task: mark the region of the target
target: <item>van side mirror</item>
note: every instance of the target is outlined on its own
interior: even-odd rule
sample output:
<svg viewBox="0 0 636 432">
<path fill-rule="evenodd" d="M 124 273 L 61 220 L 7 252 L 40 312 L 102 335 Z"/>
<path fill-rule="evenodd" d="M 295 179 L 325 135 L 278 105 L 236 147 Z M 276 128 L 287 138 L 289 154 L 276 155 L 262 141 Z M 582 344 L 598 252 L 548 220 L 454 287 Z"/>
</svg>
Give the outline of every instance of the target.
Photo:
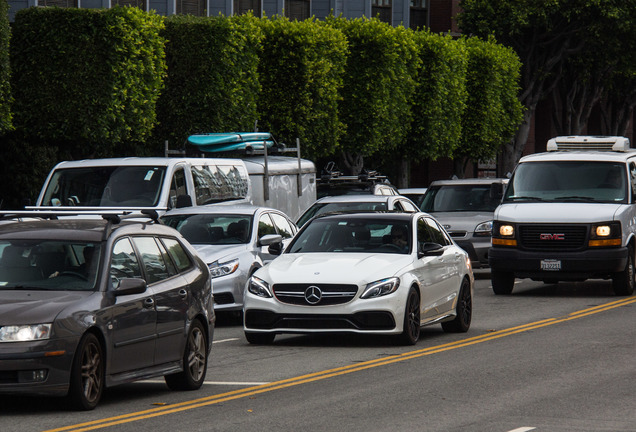
<svg viewBox="0 0 636 432">
<path fill-rule="evenodd" d="M 192 207 L 192 199 L 190 195 L 178 195 L 176 201 L 176 208 Z"/>
</svg>

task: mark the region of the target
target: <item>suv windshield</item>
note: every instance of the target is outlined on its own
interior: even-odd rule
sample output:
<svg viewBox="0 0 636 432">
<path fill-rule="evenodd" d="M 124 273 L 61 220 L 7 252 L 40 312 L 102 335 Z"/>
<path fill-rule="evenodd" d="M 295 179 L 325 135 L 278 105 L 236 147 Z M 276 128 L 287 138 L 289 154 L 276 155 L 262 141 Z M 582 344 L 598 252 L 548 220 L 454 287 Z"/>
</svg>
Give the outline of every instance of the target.
<svg viewBox="0 0 636 432">
<path fill-rule="evenodd" d="M 9 289 L 64 290 L 75 291 L 90 291 L 95 289 L 100 257 L 100 244 L 88 242 L 26 239 L 22 240 L 0 240 L 0 290 Z"/>
<path fill-rule="evenodd" d="M 626 203 L 628 198 L 626 180 L 627 176 L 625 165 L 621 163 L 589 161 L 546 161 L 522 163 L 518 166 L 508 185 L 503 202 L 543 201 L 560 202 L 570 202 L 574 201 L 589 202 Z"/>
<path fill-rule="evenodd" d="M 57 169 L 53 174 L 43 197 L 42 205 L 47 206 L 143 207 L 155 207 L 159 199 L 166 167 L 146 166 L 100 166 L 94 167 Z"/>
<path fill-rule="evenodd" d="M 455 185 L 433 185 L 427 191 L 421 206 L 422 211 L 431 213 L 434 212 L 457 212 L 476 211 L 493 212 L 499 204 L 499 200 L 491 190 L 491 184 L 460 184 Z"/>
</svg>

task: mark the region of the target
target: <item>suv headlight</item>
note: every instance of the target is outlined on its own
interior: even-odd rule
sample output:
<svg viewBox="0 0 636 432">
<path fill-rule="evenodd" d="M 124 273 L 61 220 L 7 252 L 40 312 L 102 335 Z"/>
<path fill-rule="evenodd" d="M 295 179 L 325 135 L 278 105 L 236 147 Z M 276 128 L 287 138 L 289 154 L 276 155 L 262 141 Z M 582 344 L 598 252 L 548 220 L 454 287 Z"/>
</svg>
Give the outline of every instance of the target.
<svg viewBox="0 0 636 432">
<path fill-rule="evenodd" d="M 361 296 L 361 299 L 377 298 L 395 292 L 399 286 L 400 282 L 399 278 L 395 277 L 384 279 L 374 282 L 370 283 L 366 286 L 365 290 Z"/>
<path fill-rule="evenodd" d="M 50 324 L 22 325 L 9 325 L 0 327 L 0 342 L 15 342 L 32 341 L 49 339 L 52 325 Z"/>
<path fill-rule="evenodd" d="M 477 225 L 474 231 L 474 235 L 477 237 L 489 237 L 491 236 L 493 223 L 492 221 L 486 221 L 488 222 L 484 222 Z"/>
<path fill-rule="evenodd" d="M 269 284 L 265 281 L 259 278 L 253 276 L 249 279 L 248 284 L 248 291 L 253 294 L 260 297 L 267 298 L 272 298 L 273 296 L 270 289 Z"/>
<path fill-rule="evenodd" d="M 239 259 L 235 259 L 224 263 L 219 263 L 218 261 L 208 265 L 212 278 L 215 278 L 228 275 L 234 273 L 238 269 L 239 265 Z"/>
</svg>

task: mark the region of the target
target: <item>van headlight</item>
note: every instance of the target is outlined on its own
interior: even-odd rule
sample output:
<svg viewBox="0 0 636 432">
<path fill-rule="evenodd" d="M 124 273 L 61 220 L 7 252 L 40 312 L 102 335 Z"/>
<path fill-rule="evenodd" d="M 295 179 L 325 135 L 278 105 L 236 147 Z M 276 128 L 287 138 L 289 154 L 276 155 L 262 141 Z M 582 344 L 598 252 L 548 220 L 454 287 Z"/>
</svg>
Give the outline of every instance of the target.
<svg viewBox="0 0 636 432">
<path fill-rule="evenodd" d="M 236 259 L 222 263 L 220 263 L 217 261 L 208 265 L 212 278 L 215 278 L 228 275 L 234 273 L 238 269 L 239 265 L 239 259 Z"/>
<path fill-rule="evenodd" d="M 270 289 L 269 284 L 265 281 L 259 278 L 253 276 L 249 279 L 248 284 L 248 291 L 253 294 L 260 297 L 267 298 L 272 298 L 273 296 Z"/>
<path fill-rule="evenodd" d="M 361 296 L 361 299 L 375 298 L 390 294 L 396 291 L 400 284 L 400 279 L 396 277 L 392 277 L 370 283 L 366 286 L 365 290 Z"/>
<path fill-rule="evenodd" d="M 0 342 L 19 342 L 28 341 L 45 340 L 50 338 L 52 324 L 48 323 L 49 324 L 23 325 L 9 325 L 0 327 Z"/>
<path fill-rule="evenodd" d="M 620 222 L 608 222 L 602 223 L 593 224 L 591 228 L 589 244 L 590 247 L 619 247 L 622 243 L 622 234 Z"/>
</svg>

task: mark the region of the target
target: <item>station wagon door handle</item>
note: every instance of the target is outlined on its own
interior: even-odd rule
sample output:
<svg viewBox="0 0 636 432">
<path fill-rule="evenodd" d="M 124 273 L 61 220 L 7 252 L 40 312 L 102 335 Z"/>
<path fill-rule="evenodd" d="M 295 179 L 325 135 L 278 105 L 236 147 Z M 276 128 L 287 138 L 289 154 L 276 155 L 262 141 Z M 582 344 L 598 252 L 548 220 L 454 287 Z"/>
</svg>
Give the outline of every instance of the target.
<svg viewBox="0 0 636 432">
<path fill-rule="evenodd" d="M 180 297 L 184 299 L 187 298 L 188 294 L 187 290 L 185 289 L 181 289 L 179 292 Z"/>
<path fill-rule="evenodd" d="M 144 307 L 146 308 L 150 308 L 154 307 L 154 299 L 152 298 L 146 298 L 144 301 Z"/>
</svg>

